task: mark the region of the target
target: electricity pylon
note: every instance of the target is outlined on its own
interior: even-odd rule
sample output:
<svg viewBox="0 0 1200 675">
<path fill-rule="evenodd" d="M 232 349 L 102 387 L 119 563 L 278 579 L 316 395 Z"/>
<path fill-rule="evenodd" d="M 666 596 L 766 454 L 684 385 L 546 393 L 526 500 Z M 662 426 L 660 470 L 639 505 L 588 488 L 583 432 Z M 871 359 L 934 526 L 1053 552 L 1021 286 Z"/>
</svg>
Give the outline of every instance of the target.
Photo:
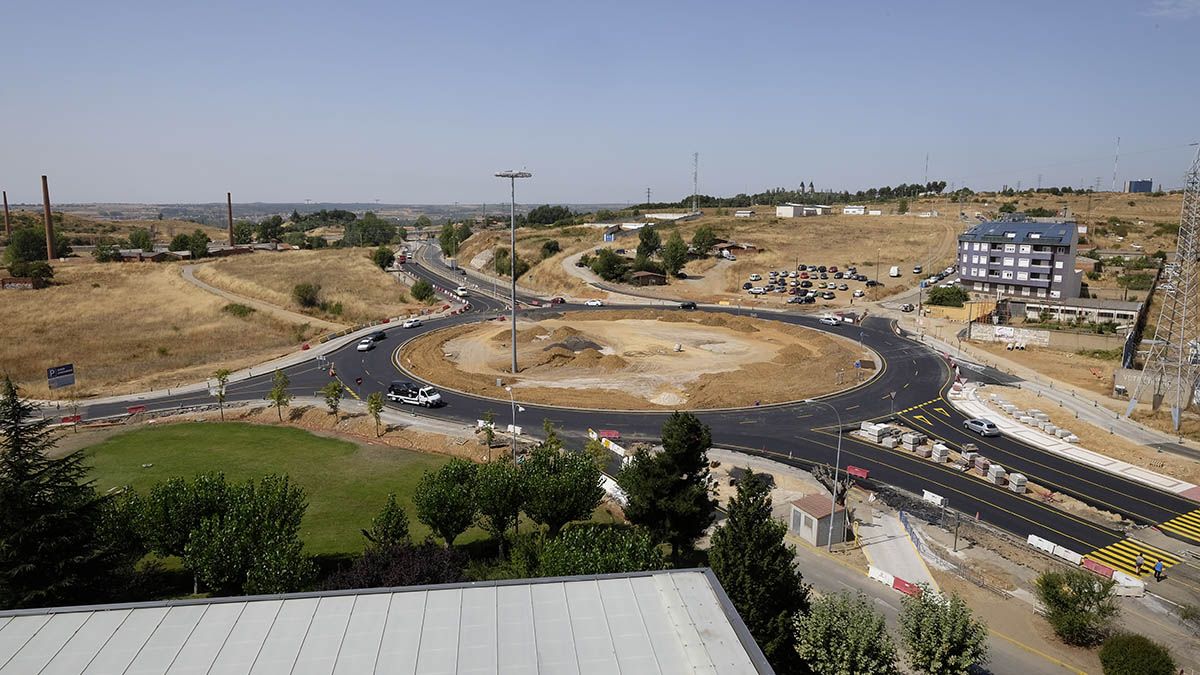
<svg viewBox="0 0 1200 675">
<path fill-rule="evenodd" d="M 1182 412 L 1192 404 L 1200 371 L 1200 240 L 1200 151 L 1191 168 L 1186 176 L 1176 253 L 1164 270 L 1158 290 L 1161 295 L 1161 309 L 1154 336 L 1141 373 L 1132 393 L 1126 416 L 1132 413 L 1139 399 L 1148 397 L 1155 412 L 1165 403 L 1170 406 L 1175 431 L 1180 429 Z"/>
</svg>

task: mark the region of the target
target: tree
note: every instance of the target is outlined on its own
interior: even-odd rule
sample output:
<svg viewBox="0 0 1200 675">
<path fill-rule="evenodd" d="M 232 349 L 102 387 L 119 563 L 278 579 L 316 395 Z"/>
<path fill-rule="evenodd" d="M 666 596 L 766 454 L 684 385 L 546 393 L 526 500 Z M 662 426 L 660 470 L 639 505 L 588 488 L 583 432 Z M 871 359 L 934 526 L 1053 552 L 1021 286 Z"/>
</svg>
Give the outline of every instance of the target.
<svg viewBox="0 0 1200 675">
<path fill-rule="evenodd" d="M 455 238 L 459 246 L 472 236 L 473 232 L 470 226 L 467 222 L 460 222 L 455 228 Z"/>
<path fill-rule="evenodd" d="M 158 555 L 183 557 L 191 537 L 205 519 L 216 517 L 228 509 L 229 487 L 222 473 L 207 473 L 198 475 L 190 482 L 180 477 L 175 477 L 154 486 L 142 503 L 142 527 L 149 549 Z M 193 573 L 193 593 L 198 592 L 199 578 L 195 569 L 188 567 Z"/>
<path fill-rule="evenodd" d="M 598 251 L 596 255 L 592 260 L 590 266 L 593 272 L 606 281 L 620 281 L 628 270 L 629 264 L 625 258 L 616 254 L 612 249 L 606 248 Z"/>
<path fill-rule="evenodd" d="M 1113 593 L 1115 582 L 1109 579 L 1101 579 L 1082 569 L 1072 569 L 1063 571 L 1049 571 L 1042 574 L 1035 581 L 1036 595 L 1045 609 L 1047 619 L 1060 639 L 1069 644 L 1080 646 L 1089 646 L 1100 642 L 1107 635 L 1112 619 L 1120 612 Z"/>
<path fill-rule="evenodd" d="M 334 379 L 327 383 L 320 391 L 331 414 L 336 418 L 339 412 L 340 404 L 344 391 L 344 387 L 340 381 Z"/>
<path fill-rule="evenodd" d="M 413 224 L 414 228 L 422 229 L 431 227 L 433 224 L 430 218 L 425 215 L 421 215 L 415 220 Z"/>
<path fill-rule="evenodd" d="M 188 244 L 187 249 L 190 253 L 193 261 L 208 256 L 208 245 L 211 240 L 202 230 L 196 229 L 188 239 Z"/>
<path fill-rule="evenodd" d="M 787 527 L 772 517 L 769 487 L 754 471 L 749 470 L 738 482 L 736 495 L 729 501 L 727 518 L 713 534 L 709 551 L 709 563 L 742 618 L 773 667 L 779 672 L 796 672 L 799 668 L 794 620 L 808 608 L 808 590 L 796 565 L 794 548 L 784 543 Z"/>
<path fill-rule="evenodd" d="M 541 257 L 544 259 L 548 258 L 560 252 L 561 250 L 561 246 L 557 240 L 552 239 L 544 242 L 541 247 Z"/>
<path fill-rule="evenodd" d="M 277 410 L 280 422 L 282 422 L 282 407 L 288 407 L 293 396 L 287 391 L 290 385 L 290 381 L 287 375 L 282 371 L 277 369 L 274 373 L 272 381 L 272 387 L 268 394 L 267 398 Z"/>
<path fill-rule="evenodd" d="M 373 392 L 368 396 L 367 403 L 368 414 L 372 417 L 375 427 L 376 437 L 380 437 L 381 415 L 384 407 L 382 394 L 378 392 Z"/>
<path fill-rule="evenodd" d="M 901 638 L 909 664 L 914 671 L 931 675 L 964 675 L 975 671 L 975 666 L 987 662 L 987 627 L 977 620 L 962 598 L 955 594 L 945 597 L 926 591 L 919 595 L 904 598 L 900 620 Z"/>
<path fill-rule="evenodd" d="M 561 451 L 559 442 L 548 440 L 534 448 L 521 464 L 527 495 L 524 509 L 527 516 L 536 523 L 546 526 L 551 537 L 555 537 L 567 522 L 587 519 L 602 500 L 604 492 L 602 487 L 600 470 L 587 454 Z"/>
<path fill-rule="evenodd" d="M 441 547 L 428 542 L 418 546 L 409 544 L 368 547 L 360 557 L 347 569 L 332 574 L 323 585 L 326 590 L 355 589 L 455 583 L 466 581 L 465 569 L 468 559 L 461 551 Z"/>
<path fill-rule="evenodd" d="M 702 225 L 695 232 L 692 239 L 692 246 L 696 254 L 703 256 L 717 244 L 717 238 L 712 227 L 707 225 Z"/>
<path fill-rule="evenodd" d="M 1105 640 L 1099 652 L 1099 657 L 1104 675 L 1176 675 L 1177 666 L 1169 650 L 1165 647 L 1141 635 L 1126 633 L 1118 633 Z"/>
<path fill-rule="evenodd" d="M 489 450 L 489 460 L 491 456 L 490 452 L 495 440 L 495 413 L 490 410 L 485 412 L 483 419 L 484 423 L 483 430 L 485 442 Z"/>
<path fill-rule="evenodd" d="M 431 284 L 424 279 L 420 279 L 415 282 L 411 288 L 411 293 L 414 299 L 429 304 L 434 298 L 434 290 Z"/>
<path fill-rule="evenodd" d="M 231 488 L 226 508 L 219 513 L 204 519 L 192 534 L 185 548 L 185 564 L 195 571 L 206 587 L 218 594 L 265 594 L 292 592 L 303 588 L 316 573 L 311 560 L 304 555 L 299 530 L 307 505 L 303 490 L 291 484 L 287 476 L 267 475 L 257 482 L 251 480 Z"/>
<path fill-rule="evenodd" d="M 655 456 L 640 450 L 618 476 L 618 483 L 628 496 L 629 502 L 625 510 L 629 522 L 645 527 L 655 540 L 672 544 L 672 564 L 677 567 L 684 555 L 692 551 L 695 543 L 712 521 L 716 503 L 711 493 L 707 451 L 711 444 L 710 430 L 693 415 L 676 411 L 662 426 L 661 438 L 664 450 Z"/>
<path fill-rule="evenodd" d="M 300 307 L 308 309 L 316 307 L 320 305 L 320 297 L 321 285 L 309 282 L 304 282 L 293 286 L 292 297 Z"/>
<path fill-rule="evenodd" d="M 395 258 L 395 253 L 389 246 L 380 246 L 372 252 L 372 262 L 381 269 L 385 270 L 393 265 Z"/>
<path fill-rule="evenodd" d="M 372 521 L 371 529 L 361 531 L 371 547 L 387 548 L 409 544 L 409 519 L 402 506 L 398 504 L 394 493 L 389 493 L 387 500 L 382 510 Z"/>
<path fill-rule="evenodd" d="M 446 548 L 450 548 L 456 538 L 472 524 L 476 513 L 472 489 L 477 466 L 462 458 L 454 458 L 435 472 L 425 472 L 414 491 L 413 500 L 418 519 L 444 540 Z"/>
<path fill-rule="evenodd" d="M 646 225 L 639 230 L 639 242 L 636 251 L 637 257 L 647 258 L 651 257 L 658 252 L 662 245 L 661 239 L 653 225 Z"/>
<path fill-rule="evenodd" d="M 645 531 L 638 528 L 616 524 L 584 523 L 568 527 L 545 543 L 539 555 L 539 576 L 564 576 L 624 573 L 663 569 L 665 564 L 656 544 Z"/>
<path fill-rule="evenodd" d="M 289 218 L 289 221 L 295 224 L 298 224 L 302 222 L 303 218 L 298 212 L 295 208 Z"/>
<path fill-rule="evenodd" d="M 168 250 L 174 252 L 190 250 L 191 240 L 190 236 L 186 234 L 178 234 L 173 237 L 168 246 Z"/>
<path fill-rule="evenodd" d="M 887 631 L 884 619 L 873 607 L 870 600 L 861 594 L 855 597 L 843 592 L 823 597 L 812 604 L 808 613 L 800 617 L 797 623 L 799 650 L 800 656 L 813 672 L 865 675 L 894 675 L 900 672 L 896 665 L 896 649 Z"/>
<path fill-rule="evenodd" d="M 44 235 L 34 227 L 18 227 L 13 230 L 3 254 L 3 259 L 6 265 L 12 265 L 16 263 L 29 262 L 47 259 L 47 254 Z"/>
<path fill-rule="evenodd" d="M 221 368 L 214 372 L 214 378 L 216 381 L 216 386 L 213 391 L 214 395 L 219 407 L 221 421 L 224 421 L 223 412 L 223 406 L 227 398 L 227 393 L 226 389 L 231 373 L 229 369 Z"/>
<path fill-rule="evenodd" d="M 475 500 L 475 508 L 480 521 L 480 526 L 491 534 L 498 542 L 500 558 L 505 558 L 507 533 L 516 524 L 520 510 L 524 503 L 524 475 L 519 466 L 507 456 L 479 466 L 475 473 L 473 488 Z"/>
<path fill-rule="evenodd" d="M 238 221 L 234 223 L 234 245 L 243 245 L 250 244 L 253 240 L 255 229 L 255 224 L 247 221 Z"/>
<path fill-rule="evenodd" d="M 153 250 L 154 246 L 153 236 L 150 231 L 144 228 L 136 228 L 130 233 L 129 238 L 130 247 L 136 249 L 140 249 L 144 251 L 149 251 Z"/>
<path fill-rule="evenodd" d="M 105 518 L 112 513 L 111 498 L 95 493 L 80 451 L 53 460 L 47 455 L 56 446 L 47 418 L 38 418 L 36 405 L 22 399 L 14 383 L 6 377 L 0 385 L 0 607 L 7 609 L 88 603 L 109 599 L 113 590 L 124 585 L 121 581 L 132 576 L 135 563 L 144 553 L 134 541 L 112 536 L 116 528 L 106 526 Z"/>
<path fill-rule="evenodd" d="M 525 218 L 525 222 L 536 225 L 550 225 L 573 217 L 573 214 L 568 207 L 562 206 L 557 206 L 543 205 L 534 208 L 529 211 Z"/>
<path fill-rule="evenodd" d="M 282 217 L 278 215 L 274 215 L 263 220 L 255 225 L 255 237 L 258 242 L 265 243 L 277 240 L 282 236 L 283 230 L 283 221 Z"/>
<path fill-rule="evenodd" d="M 969 298 L 968 292 L 959 286 L 942 287 L 940 286 L 929 289 L 926 299 L 926 304 L 932 305 L 962 307 Z"/>
<path fill-rule="evenodd" d="M 506 248 L 502 247 L 496 249 L 494 260 L 494 269 L 498 274 L 506 276 L 511 275 L 515 264 L 515 275 L 518 279 L 529 270 L 530 265 L 518 256 L 516 257 L 515 261 L 510 259 L 510 251 Z"/>
<path fill-rule="evenodd" d="M 683 240 L 678 231 L 673 231 L 661 251 L 661 256 L 664 268 L 666 272 L 672 275 L 677 276 L 687 261 L 688 253 L 687 245 Z"/>
<path fill-rule="evenodd" d="M 907 199 L 900 199 L 897 205 L 897 213 L 902 215 L 907 213 L 909 209 L 909 204 Z"/>
<path fill-rule="evenodd" d="M 96 262 L 101 263 L 115 262 L 121 259 L 120 250 L 117 245 L 110 243 L 98 243 L 92 253 Z"/>
<path fill-rule="evenodd" d="M 445 223 L 442 228 L 438 238 L 440 248 L 444 256 L 452 256 L 456 253 L 459 242 L 457 238 L 454 226 L 449 223 Z"/>
</svg>

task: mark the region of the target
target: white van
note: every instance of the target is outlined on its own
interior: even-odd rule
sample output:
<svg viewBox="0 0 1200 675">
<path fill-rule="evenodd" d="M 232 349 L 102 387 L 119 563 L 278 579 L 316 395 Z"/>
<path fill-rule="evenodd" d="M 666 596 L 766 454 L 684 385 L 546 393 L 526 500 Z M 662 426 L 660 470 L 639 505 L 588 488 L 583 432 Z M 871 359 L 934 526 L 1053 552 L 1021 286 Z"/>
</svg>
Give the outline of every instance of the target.
<svg viewBox="0 0 1200 675">
<path fill-rule="evenodd" d="M 895 278 L 900 276 L 900 268 L 897 266 L 892 266 L 889 272 L 889 276 Z"/>
</svg>

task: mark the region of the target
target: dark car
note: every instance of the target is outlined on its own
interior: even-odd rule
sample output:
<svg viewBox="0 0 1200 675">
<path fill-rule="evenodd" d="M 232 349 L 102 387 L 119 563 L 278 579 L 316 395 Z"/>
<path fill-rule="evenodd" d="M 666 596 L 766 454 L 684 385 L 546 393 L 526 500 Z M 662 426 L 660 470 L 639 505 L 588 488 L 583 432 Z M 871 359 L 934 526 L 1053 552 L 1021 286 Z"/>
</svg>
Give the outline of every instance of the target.
<svg viewBox="0 0 1200 675">
<path fill-rule="evenodd" d="M 549 300 L 549 304 L 564 304 L 566 300 L 562 297 L 554 297 Z"/>
<path fill-rule="evenodd" d="M 819 266 L 818 265 L 817 271 L 823 273 L 827 272 L 827 267 L 823 265 Z"/>
<path fill-rule="evenodd" d="M 822 271 L 819 275 L 819 279 L 825 280 L 829 278 L 827 273 L 823 272 Z"/>
<path fill-rule="evenodd" d="M 868 287 L 874 287 L 879 285 L 879 283 L 873 279 L 869 279 L 864 283 Z"/>
<path fill-rule="evenodd" d="M 801 297 L 792 297 L 787 300 L 787 304 L 804 304 L 806 301 L 806 299 Z"/>
<path fill-rule="evenodd" d="M 692 301 L 685 301 L 680 304 L 680 309 L 689 310 L 693 310 L 697 309 L 697 304 Z"/>
<path fill-rule="evenodd" d="M 747 282 L 742 285 L 743 290 L 748 290 L 753 287 L 753 283 Z"/>
<path fill-rule="evenodd" d="M 366 336 L 375 341 L 382 341 L 387 337 L 383 331 L 375 331 Z"/>
<path fill-rule="evenodd" d="M 800 282 L 800 287 L 805 288 L 809 288 L 813 285 L 811 281 L 806 279 Z"/>
<path fill-rule="evenodd" d="M 833 276 L 836 279 L 842 279 L 844 276 L 842 272 L 835 272 Z"/>
</svg>

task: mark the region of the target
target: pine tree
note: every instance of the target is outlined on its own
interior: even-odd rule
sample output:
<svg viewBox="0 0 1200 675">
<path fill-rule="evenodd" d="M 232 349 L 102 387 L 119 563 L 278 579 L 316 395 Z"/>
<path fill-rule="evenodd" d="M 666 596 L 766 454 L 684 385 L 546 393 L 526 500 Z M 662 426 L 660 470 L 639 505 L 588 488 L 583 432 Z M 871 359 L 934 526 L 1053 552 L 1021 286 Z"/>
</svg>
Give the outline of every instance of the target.
<svg viewBox="0 0 1200 675">
<path fill-rule="evenodd" d="M 672 544 L 672 564 L 678 566 L 683 557 L 694 549 L 695 542 L 705 531 L 713 519 L 715 504 L 712 494 L 706 451 L 711 445 L 710 429 L 690 413 L 674 412 L 664 424 L 661 435 L 664 452 L 652 455 L 643 451 L 636 454 L 632 462 L 618 475 L 618 483 L 628 496 L 629 502 L 625 510 L 627 518 L 633 523 L 645 527 L 655 540 Z"/>
<path fill-rule="evenodd" d="M 48 428 L 49 420 L 35 418 L 36 406 L 20 398 L 15 384 L 7 378 L 0 387 L 0 608 L 21 608 L 94 602 L 108 598 L 111 591 L 120 586 L 120 578 L 132 574 L 134 562 L 142 555 L 135 542 L 107 536 L 122 529 L 105 520 L 120 513 L 109 508 L 109 499 L 96 493 L 87 478 L 87 471 L 78 452 L 53 460 L 46 455 L 56 445 Z"/>
<path fill-rule="evenodd" d="M 728 517 L 713 535 L 709 555 L 710 565 L 741 616 L 777 672 L 796 672 L 800 667 L 795 628 L 796 617 L 808 609 L 808 590 L 795 563 L 795 550 L 783 542 L 787 527 L 772 517 L 769 490 L 760 477 L 749 470 L 738 483 L 737 492 L 728 504 Z"/>
</svg>

